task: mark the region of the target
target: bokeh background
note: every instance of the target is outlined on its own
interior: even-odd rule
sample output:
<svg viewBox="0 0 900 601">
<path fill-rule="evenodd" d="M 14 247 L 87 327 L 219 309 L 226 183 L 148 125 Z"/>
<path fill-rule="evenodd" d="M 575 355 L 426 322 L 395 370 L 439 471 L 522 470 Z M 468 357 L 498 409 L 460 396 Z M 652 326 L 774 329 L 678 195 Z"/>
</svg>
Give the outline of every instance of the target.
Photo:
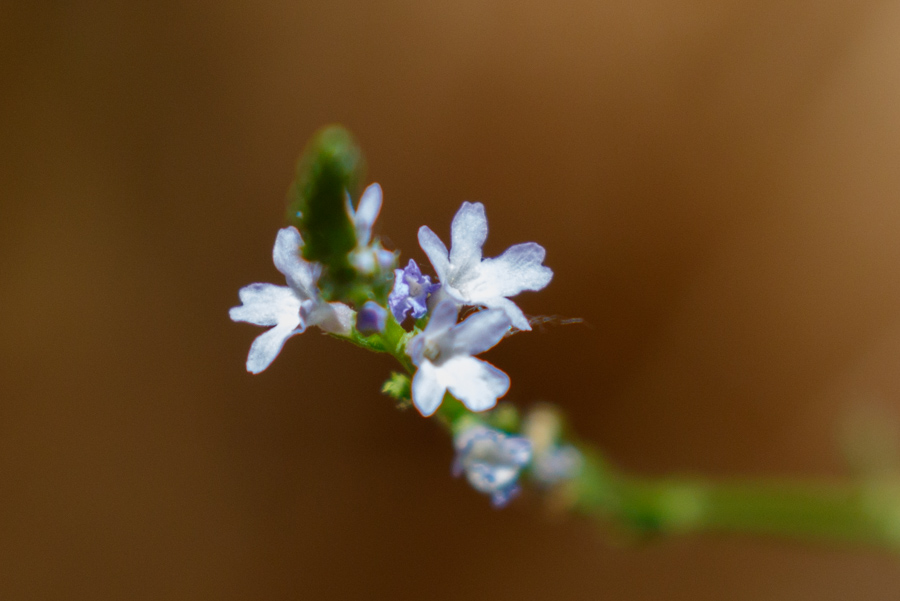
<svg viewBox="0 0 900 601">
<path fill-rule="evenodd" d="M 837 476 L 849 473 L 841 452 L 842 427 L 862 411 L 891 430 L 900 419 L 900 4 L 870 1 L 748 2 L 463 0 L 452 4 L 419 1 L 99 2 L 10 2 L 1 7 L 0 183 L 0 596 L 4 599 L 344 599 L 894 600 L 900 587 L 900 561 L 884 552 L 711 535 L 637 544 L 611 539 L 583 520 L 554 518 L 527 495 L 500 513 L 450 473 L 451 450 L 443 433 L 413 412 L 399 412 L 377 391 L 391 363 L 311 332 L 291 340 L 271 369 L 256 377 L 243 371 L 247 348 L 259 329 L 226 318 L 243 284 L 278 280 L 270 255 L 296 156 L 321 125 L 341 121 L 354 131 L 369 157 L 369 180 L 382 183 L 386 199 L 378 230 L 407 258 L 424 259 L 414 235 L 424 223 L 446 238 L 452 216 L 463 199 L 485 202 L 491 227 L 488 256 L 524 240 L 544 244 L 556 276 L 546 291 L 519 297 L 526 313 L 584 317 L 589 326 L 558 326 L 506 341 L 487 356 L 513 376 L 509 399 L 522 407 L 541 399 L 567 409 L 579 434 L 600 444 L 620 466 L 648 474 Z"/>
</svg>

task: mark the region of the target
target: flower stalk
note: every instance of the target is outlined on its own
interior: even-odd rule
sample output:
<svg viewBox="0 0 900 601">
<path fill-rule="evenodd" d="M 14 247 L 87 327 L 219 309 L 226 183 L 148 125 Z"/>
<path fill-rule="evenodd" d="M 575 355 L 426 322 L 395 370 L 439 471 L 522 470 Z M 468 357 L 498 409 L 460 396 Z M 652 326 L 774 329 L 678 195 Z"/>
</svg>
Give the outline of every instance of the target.
<svg viewBox="0 0 900 601">
<path fill-rule="evenodd" d="M 481 250 L 489 232 L 483 204 L 464 202 L 451 223 L 450 249 L 428 226 L 421 227 L 417 238 L 436 275 L 424 275 L 414 259 L 403 269 L 397 268 L 399 253 L 386 250 L 372 231 L 382 206 L 382 187 L 373 183 L 353 202 L 362 177 L 363 157 L 351 136 L 340 127 L 328 127 L 317 134 L 302 157 L 290 195 L 289 221 L 292 225 L 277 232 L 272 260 L 288 285 L 250 284 L 239 291 L 242 304 L 230 310 L 231 319 L 271 328 L 253 340 L 247 362 L 248 371 L 258 374 L 270 366 L 287 340 L 313 326 L 365 350 L 392 355 L 402 370 L 392 373 L 381 389 L 401 407 L 413 407 L 445 428 L 452 438 L 456 454 L 452 470 L 501 508 L 526 488 L 555 501 L 555 505 L 643 537 L 707 533 L 745 534 L 871 545 L 900 551 L 900 478 L 880 477 L 845 482 L 781 480 L 711 480 L 695 477 L 642 478 L 617 469 L 595 448 L 570 435 L 560 411 L 551 405 L 538 405 L 523 416 L 513 404 L 498 401 L 511 388 L 508 374 L 478 356 L 514 332 L 531 330 L 531 321 L 511 298 L 524 291 L 538 291 L 549 285 L 554 273 L 544 264 L 545 249 L 533 241 L 514 245 L 496 258 L 484 258 Z"/>
</svg>

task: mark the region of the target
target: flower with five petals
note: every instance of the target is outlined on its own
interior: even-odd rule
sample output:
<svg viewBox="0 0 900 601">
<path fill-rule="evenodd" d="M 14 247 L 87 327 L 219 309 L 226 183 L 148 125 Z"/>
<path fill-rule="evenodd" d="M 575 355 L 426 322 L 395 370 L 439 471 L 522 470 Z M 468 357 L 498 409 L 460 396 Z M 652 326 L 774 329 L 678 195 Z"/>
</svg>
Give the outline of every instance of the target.
<svg viewBox="0 0 900 601">
<path fill-rule="evenodd" d="M 241 288 L 239 295 L 242 305 L 230 309 L 229 316 L 234 321 L 241 321 L 263 326 L 275 326 L 253 340 L 246 364 L 248 372 L 256 374 L 266 369 L 276 357 L 289 337 L 303 332 L 308 326 L 318 326 L 327 332 L 344 335 L 350 334 L 354 316 L 352 309 L 340 302 L 327 303 L 318 295 L 317 284 L 321 269 L 319 264 L 305 261 L 299 255 L 302 239 L 298 230 L 292 226 L 279 230 L 273 250 L 273 260 L 277 269 L 285 276 L 288 286 L 281 286 L 264 283 L 257 283 Z"/>
<path fill-rule="evenodd" d="M 478 491 L 490 495 L 493 506 L 499 508 L 507 504 L 520 491 L 517 481 L 521 470 L 531 460 L 532 450 L 530 441 L 526 438 L 508 435 L 498 430 L 480 425 L 472 425 L 461 430 L 454 436 L 454 444 L 456 452 L 453 468 L 454 475 L 458 476 L 465 472 L 468 482 Z"/>
<path fill-rule="evenodd" d="M 546 253 L 543 247 L 535 243 L 525 243 L 512 246 L 497 258 L 482 259 L 482 249 L 488 230 L 484 207 L 481 203 L 464 202 L 452 221 L 451 230 L 451 247 L 449 251 L 437 235 L 427 226 L 421 226 L 418 235 L 420 244 L 433 266 L 442 285 L 440 296 L 451 298 L 461 305 L 473 305 L 502 310 L 508 315 L 512 325 L 521 330 L 531 330 L 529 322 L 519 307 L 508 298 L 526 290 L 536 291 L 545 287 L 552 279 L 552 270 L 542 264 Z"/>
<path fill-rule="evenodd" d="M 458 308 L 455 302 L 449 300 L 440 303 L 434 310 L 425 329 L 409 341 L 406 350 L 417 370 L 413 377 L 411 388 L 413 403 L 423 416 L 431 416 L 440 405 L 447 389 L 471 411 L 482 411 L 492 408 L 509 389 L 510 380 L 507 374 L 490 364 L 473 356 L 491 348 L 499 342 L 510 328 L 509 318 L 502 310 L 481 310 L 457 325 Z"/>
</svg>

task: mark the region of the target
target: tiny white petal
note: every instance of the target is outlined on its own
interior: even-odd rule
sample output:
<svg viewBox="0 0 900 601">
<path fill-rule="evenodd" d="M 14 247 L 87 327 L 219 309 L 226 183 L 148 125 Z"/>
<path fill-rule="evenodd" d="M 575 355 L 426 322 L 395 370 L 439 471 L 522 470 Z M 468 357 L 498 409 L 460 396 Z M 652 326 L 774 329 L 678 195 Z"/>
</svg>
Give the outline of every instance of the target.
<svg viewBox="0 0 900 601">
<path fill-rule="evenodd" d="M 449 273 L 450 266 L 449 253 L 445 245 L 440 239 L 431 229 L 426 226 L 421 226 L 418 232 L 418 239 L 421 247 L 429 259 L 436 272 L 440 282 L 444 283 Z"/>
<path fill-rule="evenodd" d="M 428 417 L 434 413 L 440 405 L 446 391 L 446 387 L 442 382 L 439 372 L 432 363 L 425 361 L 418 369 L 413 377 L 411 389 L 413 403 L 424 417 Z"/>
<path fill-rule="evenodd" d="M 551 281 L 553 274 L 550 268 L 542 265 L 546 252 L 543 247 L 535 243 L 525 243 L 512 246 L 498 257 L 483 260 L 479 267 L 478 277 L 467 284 L 467 290 L 474 297 L 487 297 L 496 296 L 507 297 L 516 295 L 525 290 L 537 291 L 543 289 Z"/>
<path fill-rule="evenodd" d="M 252 342 L 246 365 L 248 371 L 254 374 L 258 374 L 267 368 L 277 356 L 288 338 L 303 331 L 302 329 L 295 329 L 287 324 L 280 324 L 259 336 Z"/>
<path fill-rule="evenodd" d="M 513 326 L 522 331 L 529 331 L 532 329 L 526 317 L 519 307 L 512 301 L 503 297 L 495 297 L 491 298 L 477 299 L 474 303 L 493 309 L 503 310 L 509 318 Z"/>
<path fill-rule="evenodd" d="M 371 231 L 376 220 L 380 212 L 382 204 L 382 190 L 379 184 L 373 183 L 365 189 L 360 199 L 357 209 L 353 215 L 353 219 L 356 231 L 358 247 L 367 245 L 371 237 Z"/>
<path fill-rule="evenodd" d="M 511 321 L 504 311 L 491 309 L 481 311 L 469 316 L 451 331 L 452 340 L 450 344 L 457 354 L 477 355 L 495 346 L 509 330 Z"/>
<path fill-rule="evenodd" d="M 273 250 L 273 261 L 276 267 L 285 277 L 289 285 L 305 298 L 314 298 L 316 285 L 321 269 L 319 265 L 305 261 L 299 256 L 299 250 L 303 243 L 300 233 L 294 226 L 279 230 Z"/>
<path fill-rule="evenodd" d="M 488 230 L 484 206 L 480 203 L 463 202 L 462 206 L 455 215 L 451 225 L 451 248 L 449 256 L 451 265 L 456 269 L 463 271 L 470 267 L 477 265 L 482 260 L 482 248 L 487 236 Z"/>
<path fill-rule="evenodd" d="M 502 397 L 509 390 L 510 380 L 507 374 L 486 362 L 469 356 L 462 355 L 450 358 L 438 367 L 440 380 L 446 384 L 449 391 L 469 409 L 476 412 L 486 410 L 495 406 L 498 398 Z"/>
<path fill-rule="evenodd" d="M 300 320 L 299 315 L 300 302 L 291 288 L 272 284 L 257 283 L 240 288 L 239 295 L 242 305 L 230 309 L 229 316 L 234 321 L 240 321 L 262 326 L 271 326 L 281 323 L 288 323 L 294 316 L 299 324 Z M 296 323 L 290 327 L 296 327 Z"/>
</svg>

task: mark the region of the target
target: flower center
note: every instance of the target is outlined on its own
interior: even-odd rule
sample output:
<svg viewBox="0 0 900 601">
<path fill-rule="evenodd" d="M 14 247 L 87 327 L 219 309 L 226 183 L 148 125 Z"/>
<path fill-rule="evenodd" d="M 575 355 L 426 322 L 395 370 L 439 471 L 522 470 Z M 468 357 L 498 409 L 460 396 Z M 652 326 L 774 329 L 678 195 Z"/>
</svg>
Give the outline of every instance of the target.
<svg viewBox="0 0 900 601">
<path fill-rule="evenodd" d="M 433 340 L 426 340 L 423 350 L 423 356 L 427 359 L 432 362 L 436 362 L 440 355 L 440 347 L 438 343 Z"/>
<path fill-rule="evenodd" d="M 407 275 L 406 279 L 409 291 L 409 296 L 414 297 L 420 296 L 423 292 L 423 288 L 421 284 Z"/>
</svg>

